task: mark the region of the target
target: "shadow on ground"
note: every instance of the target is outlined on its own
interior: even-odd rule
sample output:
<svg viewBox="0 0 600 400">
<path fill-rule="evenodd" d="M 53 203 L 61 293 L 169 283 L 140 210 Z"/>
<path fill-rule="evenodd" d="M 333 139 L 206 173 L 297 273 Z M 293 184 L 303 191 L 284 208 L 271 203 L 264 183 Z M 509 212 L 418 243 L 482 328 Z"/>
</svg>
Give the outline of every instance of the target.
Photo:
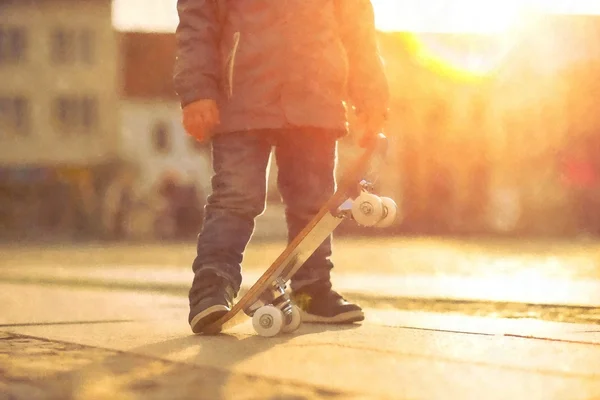
<svg viewBox="0 0 600 400">
<path fill-rule="evenodd" d="M 12 357 L 10 362 L 0 364 L 0 395 L 6 387 L 8 398 L 16 400 L 59 399 L 76 399 L 147 400 L 173 398 L 188 398 L 213 400 L 228 399 L 256 399 L 283 400 L 352 398 L 352 394 L 334 391 L 305 384 L 263 377 L 260 370 L 253 373 L 236 371 L 236 365 L 255 356 L 287 342 L 298 335 L 310 335 L 329 330 L 342 330 L 355 329 L 361 325 L 345 326 L 312 324 L 303 326 L 296 333 L 269 338 L 252 335 L 232 335 L 223 333 L 212 336 L 200 336 L 192 335 L 149 344 L 122 352 L 13 334 L 0 334 L 0 358 Z"/>
<path fill-rule="evenodd" d="M 348 398 L 348 394 L 336 392 L 303 384 L 263 378 L 261 370 L 250 374 L 235 371 L 237 365 L 246 360 L 279 346 L 300 335 L 310 335 L 329 330 L 342 330 L 355 329 L 361 325 L 343 326 L 318 324 L 310 325 L 305 324 L 295 333 L 269 338 L 252 335 L 243 336 L 224 333 L 209 336 L 193 335 L 160 342 L 132 349 L 131 353 L 150 355 L 157 357 L 175 359 L 180 361 L 172 371 L 165 371 L 160 380 L 174 382 L 182 378 L 180 368 L 202 369 L 203 373 L 199 376 L 194 373 L 189 382 L 181 382 L 183 390 L 199 399 L 227 399 L 232 398 L 267 399 Z"/>
</svg>

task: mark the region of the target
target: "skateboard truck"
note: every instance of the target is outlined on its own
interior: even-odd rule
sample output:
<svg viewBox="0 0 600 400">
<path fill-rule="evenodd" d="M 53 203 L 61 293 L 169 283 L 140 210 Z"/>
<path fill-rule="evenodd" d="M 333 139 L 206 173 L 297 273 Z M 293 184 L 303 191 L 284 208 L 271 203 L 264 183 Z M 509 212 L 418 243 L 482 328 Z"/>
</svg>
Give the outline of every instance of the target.
<svg viewBox="0 0 600 400">
<path fill-rule="evenodd" d="M 354 203 L 354 199 L 358 197 L 362 192 L 373 193 L 373 186 L 371 182 L 364 180 L 362 180 L 358 185 L 354 196 L 350 196 L 335 210 L 331 213 L 335 216 L 342 218 L 352 219 L 352 208 Z"/>
<path fill-rule="evenodd" d="M 272 336 L 280 332 L 286 333 L 294 331 L 300 326 L 301 320 L 300 311 L 298 307 L 293 305 L 289 295 L 286 291 L 286 281 L 279 276 L 271 285 L 267 290 L 265 290 L 258 300 L 249 307 L 243 310 L 246 315 L 252 317 L 254 329 L 263 336 Z"/>
<path fill-rule="evenodd" d="M 248 308 L 244 309 L 244 313 L 250 317 L 252 317 L 258 308 L 269 304 L 276 305 L 280 304 L 284 307 L 281 308 L 287 308 L 286 302 L 292 303 L 291 302 L 286 292 L 286 284 L 281 278 L 277 278 L 271 285 L 268 289 L 264 291 L 260 298 Z"/>
<path fill-rule="evenodd" d="M 381 228 L 391 226 L 397 215 L 397 206 L 393 199 L 386 197 L 380 197 L 373 193 L 373 183 L 363 180 L 359 183 L 358 190 L 358 195 L 354 198 L 350 197 L 343 202 L 332 214 L 339 218 L 354 219 L 360 226 Z"/>
</svg>

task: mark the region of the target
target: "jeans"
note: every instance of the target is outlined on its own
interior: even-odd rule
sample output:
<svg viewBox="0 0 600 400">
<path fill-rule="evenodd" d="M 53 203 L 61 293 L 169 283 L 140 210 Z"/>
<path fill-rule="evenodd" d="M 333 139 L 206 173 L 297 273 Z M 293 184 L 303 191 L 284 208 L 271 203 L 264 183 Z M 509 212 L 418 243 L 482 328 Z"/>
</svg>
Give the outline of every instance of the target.
<svg viewBox="0 0 600 400">
<path fill-rule="evenodd" d="M 212 192 L 207 199 L 202 230 L 198 236 L 197 255 L 193 264 L 194 284 L 200 284 L 207 274 L 218 275 L 230 281 L 236 294 L 242 282 L 241 269 L 243 254 L 255 229 L 255 218 L 262 214 L 266 207 L 267 173 L 273 147 L 278 170 L 277 185 L 285 206 L 285 215 L 288 232 L 288 241 L 292 240 L 308 223 L 335 191 L 335 168 L 337 157 L 337 136 L 335 131 L 306 128 L 293 128 L 281 130 L 249 131 L 216 135 L 212 141 L 212 159 L 214 174 L 212 178 Z M 331 253 L 331 234 L 291 279 L 291 289 L 295 290 L 308 285 L 317 285 L 327 290 L 331 288 L 330 275 L 333 264 L 330 260 Z"/>
</svg>

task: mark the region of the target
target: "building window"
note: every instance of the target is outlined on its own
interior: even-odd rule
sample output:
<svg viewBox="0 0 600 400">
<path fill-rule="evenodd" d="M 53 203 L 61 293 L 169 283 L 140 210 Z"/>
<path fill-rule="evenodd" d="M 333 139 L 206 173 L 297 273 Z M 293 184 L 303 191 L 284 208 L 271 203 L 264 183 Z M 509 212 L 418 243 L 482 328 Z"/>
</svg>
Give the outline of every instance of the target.
<svg viewBox="0 0 600 400">
<path fill-rule="evenodd" d="M 74 56 L 75 52 L 74 43 L 74 34 L 69 30 L 57 28 L 52 34 L 51 39 L 51 53 L 52 61 L 56 63 L 69 63 L 74 62 Z"/>
<path fill-rule="evenodd" d="M 92 64 L 94 60 L 94 55 L 95 51 L 94 46 L 94 38 L 93 31 L 89 29 L 84 29 L 79 32 L 79 51 L 80 57 L 83 62 L 87 64 Z"/>
<path fill-rule="evenodd" d="M 0 26 L 0 64 L 6 64 L 19 62 L 25 60 L 27 49 L 27 35 L 24 28 Z"/>
<path fill-rule="evenodd" d="M 154 147 L 158 152 L 163 153 L 169 153 L 171 146 L 169 126 L 164 122 L 157 122 L 152 131 L 152 138 Z"/>
<path fill-rule="evenodd" d="M 23 97 L 2 97 L 0 99 L 0 136 L 23 136 L 29 134 L 30 108 L 29 103 L 27 99 Z"/>
<path fill-rule="evenodd" d="M 51 58 L 53 62 L 60 64 L 70 64 L 78 62 L 82 62 L 90 65 L 94 59 L 94 37 L 92 29 L 57 28 L 52 32 L 51 39 Z"/>
<path fill-rule="evenodd" d="M 62 96 L 55 99 L 54 110 L 55 120 L 58 128 L 61 132 L 66 133 L 73 131 L 88 132 L 92 131 L 96 128 L 98 121 L 98 104 L 97 99 L 89 96 Z"/>
</svg>

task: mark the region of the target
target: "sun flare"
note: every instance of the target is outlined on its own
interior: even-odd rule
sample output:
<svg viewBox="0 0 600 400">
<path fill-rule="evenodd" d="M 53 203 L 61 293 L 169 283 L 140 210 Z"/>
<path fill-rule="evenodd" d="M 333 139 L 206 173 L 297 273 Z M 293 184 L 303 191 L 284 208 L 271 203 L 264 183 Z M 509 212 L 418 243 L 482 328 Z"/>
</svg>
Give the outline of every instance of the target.
<svg viewBox="0 0 600 400">
<path fill-rule="evenodd" d="M 513 0 L 498 1 L 472 0 L 430 0 L 425 8 L 422 2 L 387 0 L 372 0 L 375 11 L 377 28 L 382 31 L 392 32 L 397 31 L 410 32 L 409 45 L 414 56 L 420 63 L 437 72 L 463 79 L 477 79 L 489 75 L 500 63 L 510 47 L 513 34 L 521 20 L 524 10 L 522 2 Z"/>
</svg>

